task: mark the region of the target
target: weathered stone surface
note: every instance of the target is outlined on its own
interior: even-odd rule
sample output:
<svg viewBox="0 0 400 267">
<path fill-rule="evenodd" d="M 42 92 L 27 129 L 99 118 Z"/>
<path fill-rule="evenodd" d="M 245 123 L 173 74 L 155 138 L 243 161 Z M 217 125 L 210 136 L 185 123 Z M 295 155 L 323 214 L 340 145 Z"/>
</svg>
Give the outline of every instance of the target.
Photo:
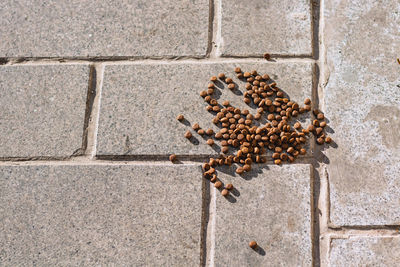
<svg viewBox="0 0 400 267">
<path fill-rule="evenodd" d="M 69 156 L 82 147 L 82 140 L 89 75 L 89 65 L 44 65 L 42 66 L 0 66 L 0 157 L 25 157 L 48 156 L 62 157 Z"/>
<path fill-rule="evenodd" d="M 351 237 L 348 239 L 334 239 L 331 241 L 330 260 L 331 266 L 339 266 L 337 267 L 346 266 L 398 266 L 400 259 L 400 238 L 396 237 Z"/>
<path fill-rule="evenodd" d="M 311 55 L 312 49 L 311 12 L 310 1 L 305 0 L 297 1 L 284 0 L 282 1 L 268 1 L 260 0 L 240 1 L 222 0 L 221 51 L 223 55 L 234 55 L 238 56 L 261 55 L 265 53 L 287 55 Z"/>
<path fill-rule="evenodd" d="M 400 141 L 399 137 L 400 127 L 400 86 L 399 65 L 396 61 L 399 51 L 394 48 L 400 47 L 399 29 L 400 17 L 395 11 L 400 11 L 400 4 L 395 1 L 389 1 L 384 5 L 372 0 L 362 1 L 327 1 L 325 15 L 327 55 L 329 68 L 326 72 L 330 77 L 324 92 L 326 117 L 330 120 L 329 124 L 333 131 L 332 136 L 338 147 L 327 151 L 327 155 L 330 161 L 328 168 L 330 182 L 331 214 L 332 223 L 342 225 L 363 225 L 400 224 L 400 175 Z"/>
<path fill-rule="evenodd" d="M 245 83 L 237 79 L 233 71 L 234 67 L 239 66 L 244 70 L 249 71 L 255 69 L 262 73 L 268 73 L 291 98 L 302 103 L 305 97 L 311 97 L 312 83 L 312 64 L 304 63 L 292 63 L 286 64 L 272 63 L 237 64 L 229 63 L 221 64 L 199 63 L 173 63 L 171 64 L 150 64 L 110 65 L 105 67 L 104 81 L 102 95 L 97 150 L 97 155 L 156 155 L 173 153 L 182 154 L 215 154 L 215 150 L 220 151 L 219 147 L 210 148 L 202 137 L 196 133 L 194 137 L 199 140 L 200 145 L 194 145 L 184 137 L 184 132 L 192 127 L 176 121 L 176 116 L 182 113 L 191 125 L 197 122 L 205 129 L 212 127 L 215 131 L 219 129 L 211 123 L 213 116 L 205 110 L 206 104 L 199 94 L 202 90 L 206 90 L 211 76 L 224 71 L 228 77 L 232 77 L 241 90 L 230 91 L 223 83 L 216 84 L 221 88 L 215 93 L 221 104 L 224 100 L 228 100 L 234 105 L 241 108 L 249 108 L 243 101 L 242 93 Z M 301 117 L 303 121 L 309 116 L 309 112 Z"/>
<path fill-rule="evenodd" d="M 143 0 L 127 1 L 82 0 L 78 1 L 61 0 L 49 3 L 33 1 L 20 0 L 16 1 L 5 0 L 0 2 L 0 8 L 3 12 L 0 18 L 0 57 L 26 57 L 121 56 L 205 56 L 207 49 L 208 42 L 209 0 L 183 0 L 147 1 Z"/>
<path fill-rule="evenodd" d="M 86 265 L 119 266 L 191 266 L 198 265 L 200 261 L 200 238 L 202 195 L 201 170 L 199 166 L 189 165 L 172 166 L 160 165 L 89 165 L 61 166 L 47 165 L 25 166 L 0 166 L 0 266 L 79 266 Z"/>
<path fill-rule="evenodd" d="M 218 176 L 224 184 L 232 183 L 235 189 L 229 198 L 224 198 L 216 189 L 215 255 L 214 261 L 216 266 L 311 266 L 312 257 L 311 244 L 311 225 L 310 188 L 311 180 L 310 176 L 311 170 L 310 165 L 299 164 L 278 166 L 274 165 L 265 165 L 256 168 L 242 177 L 229 172 L 218 171 Z M 248 245 L 251 240 L 255 240 L 262 249 L 254 251 Z"/>
</svg>

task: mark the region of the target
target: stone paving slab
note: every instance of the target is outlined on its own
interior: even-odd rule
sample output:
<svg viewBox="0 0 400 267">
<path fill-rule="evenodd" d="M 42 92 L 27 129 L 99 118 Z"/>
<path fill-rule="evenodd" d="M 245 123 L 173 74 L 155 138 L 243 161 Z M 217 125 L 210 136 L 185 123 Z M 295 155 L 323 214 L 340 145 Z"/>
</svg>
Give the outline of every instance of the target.
<svg viewBox="0 0 400 267">
<path fill-rule="evenodd" d="M 236 65 L 247 71 L 255 69 L 262 73 L 268 73 L 277 83 L 292 99 L 301 103 L 307 97 L 311 97 L 312 85 L 312 63 L 257 63 L 251 64 L 217 63 L 175 63 L 171 64 L 151 64 L 109 65 L 105 67 L 104 81 L 101 102 L 97 149 L 97 155 L 159 155 L 172 153 L 188 155 L 201 154 L 215 154 L 221 150 L 217 147 L 210 148 L 198 133 L 193 135 L 198 141 L 200 145 L 194 145 L 184 138 L 184 133 L 191 127 L 175 120 L 178 114 L 183 114 L 190 124 L 198 123 L 205 129 L 212 127 L 215 131 L 219 128 L 212 124 L 213 115 L 205 110 L 206 104 L 199 94 L 202 90 L 206 90 L 211 76 L 224 72 L 239 85 L 240 90 L 231 91 L 220 82 L 217 86 L 224 87 L 219 89 L 215 92 L 221 104 L 223 100 L 228 100 L 234 105 L 241 108 L 249 108 L 243 101 L 242 93 L 245 83 L 237 79 L 233 70 Z M 309 117 L 309 112 L 301 117 L 303 121 Z"/>
<path fill-rule="evenodd" d="M 310 202 L 311 166 L 304 164 L 278 166 L 272 165 L 262 165 L 242 177 L 228 171 L 224 173 L 218 170 L 218 176 L 224 184 L 233 183 L 235 190 L 231 197 L 226 199 L 217 190 L 216 205 L 215 250 L 215 266 L 311 266 L 312 259 L 311 242 L 311 212 Z M 262 249 L 254 252 L 248 245 L 251 240 L 255 240 Z"/>
<path fill-rule="evenodd" d="M 378 266 L 382 267 L 387 266 L 387 267 L 398 266 L 400 261 L 400 237 L 352 237 L 348 239 L 334 239 L 331 241 L 330 262 L 330 266 L 334 267 L 349 266 L 349 267 L 356 266 Z"/>
<path fill-rule="evenodd" d="M 29 0 L 5 0 L 0 2 L 0 8 L 3 12 L 0 18 L 0 57 L 62 57 L 111 56 L 205 56 L 208 44 L 209 14 L 209 0 L 178 0 L 150 1 L 141 0 L 129 1 L 82 0 L 78 1 L 62 0 L 47 3 Z"/>
<path fill-rule="evenodd" d="M 0 157 L 36 157 L 41 156 L 64 157 L 69 156 L 82 147 L 82 141 L 89 76 L 89 65 L 43 65 L 41 66 L 0 66 Z"/>
<path fill-rule="evenodd" d="M 259 56 L 265 53 L 285 55 L 312 55 L 311 6 L 311 1 L 306 0 L 294 1 L 287 0 L 279 1 L 268 1 L 260 0 L 240 1 L 222 0 L 221 51 L 223 56 Z"/>
<path fill-rule="evenodd" d="M 127 265 L 138 266 L 192 266 L 200 264 L 200 237 L 202 198 L 202 176 L 200 166 L 190 165 L 183 166 L 151 165 L 89 165 L 61 166 L 47 165 L 25 166 L 0 166 L 0 266 L 53 266 L 57 265 L 74 266 L 82 265 L 123 266 Z"/>
<path fill-rule="evenodd" d="M 340 225 L 385 225 L 400 224 L 400 166 L 400 141 L 399 137 L 400 127 L 400 65 L 395 61 L 399 54 L 400 41 L 399 34 L 400 16 L 393 11 L 400 11 L 400 4 L 395 1 L 389 1 L 384 5 L 372 0 L 363 1 L 343 1 L 339 2 L 327 1 L 325 15 L 327 53 L 329 72 L 329 81 L 324 91 L 326 117 L 330 120 L 329 124 L 334 131 L 333 138 L 338 145 L 338 149 L 329 149 L 326 153 L 330 161 L 328 168 L 330 182 L 331 214 L 332 223 Z"/>
</svg>

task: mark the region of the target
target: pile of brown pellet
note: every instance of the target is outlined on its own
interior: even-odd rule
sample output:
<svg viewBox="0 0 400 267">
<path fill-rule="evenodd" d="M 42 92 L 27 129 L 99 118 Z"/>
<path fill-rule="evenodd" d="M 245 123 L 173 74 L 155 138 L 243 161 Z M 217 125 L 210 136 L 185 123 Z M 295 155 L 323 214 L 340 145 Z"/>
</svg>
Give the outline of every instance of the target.
<svg viewBox="0 0 400 267">
<path fill-rule="evenodd" d="M 268 74 L 261 75 L 255 70 L 243 73 L 241 69 L 237 67 L 234 71 L 239 79 L 246 81 L 243 101 L 247 104 L 252 103 L 258 107 L 257 112 L 254 116 L 246 109 L 242 110 L 233 106 L 227 101 L 222 101 L 222 107 L 214 97 L 215 83 L 219 80 L 227 84 L 228 88 L 232 90 L 236 87 L 231 78 L 227 77 L 222 73 L 211 77 L 207 90 L 200 92 L 200 96 L 208 103 L 206 110 L 215 114 L 212 122 L 221 129 L 216 133 L 211 129 L 203 130 L 197 122 L 191 126 L 201 136 L 208 135 L 207 144 L 211 146 L 215 144 L 214 140 L 219 140 L 223 154 L 216 158 L 211 158 L 203 165 L 204 177 L 215 183 L 215 187 L 219 188 L 223 185 L 218 182 L 215 170 L 216 166 L 238 164 L 236 173 L 240 174 L 250 171 L 253 163 L 263 163 L 267 161 L 265 155 L 268 149 L 272 151 L 272 158 L 275 164 L 279 165 L 283 162 L 294 162 L 299 155 L 305 155 L 307 150 L 303 147 L 307 140 L 310 133 L 315 134 L 317 144 L 331 143 L 332 139 L 325 134 L 324 129 L 327 125 L 323 113 L 316 109 L 312 111 L 316 119 L 304 129 L 298 120 L 292 127 L 288 124 L 291 119 L 311 110 L 311 102 L 309 98 L 305 99 L 302 107 L 296 102 L 286 98 L 284 93 L 270 78 Z M 260 120 L 264 114 L 269 122 L 264 125 L 257 126 L 253 125 L 254 120 Z M 192 133 L 188 130 L 184 135 L 187 139 L 192 139 Z M 182 114 L 177 117 L 180 122 L 185 118 Z M 223 195 L 227 195 L 230 191 L 222 190 Z M 230 149 L 234 149 L 235 153 L 230 153 Z"/>
<path fill-rule="evenodd" d="M 221 129 L 216 133 L 211 129 L 204 130 L 197 122 L 191 126 L 201 136 L 207 135 L 207 144 L 213 146 L 216 140 L 220 141 L 222 154 L 216 158 L 211 158 L 203 165 L 204 177 L 212 182 L 216 188 L 220 189 L 222 195 L 227 197 L 233 188 L 233 184 L 227 184 L 224 188 L 222 183 L 217 176 L 216 170 L 217 166 L 237 164 L 236 173 L 240 174 L 250 171 L 253 163 L 265 163 L 267 150 L 272 151 L 272 158 L 275 164 L 279 165 L 285 162 L 293 163 L 298 155 L 305 155 L 307 151 L 303 147 L 309 138 L 310 134 L 314 134 L 317 144 L 331 143 L 332 139 L 323 131 L 327 124 L 323 113 L 317 109 L 313 110 L 314 119 L 311 124 L 304 128 L 299 121 L 295 122 L 292 127 L 289 123 L 292 118 L 296 118 L 301 114 L 311 111 L 311 100 L 308 98 L 304 100 L 304 107 L 286 97 L 284 93 L 271 78 L 268 74 L 261 75 L 255 70 L 243 73 L 241 69 L 237 67 L 234 71 L 239 79 L 246 82 L 243 101 L 249 105 L 253 104 L 257 106 L 257 113 L 253 116 L 248 109 L 242 110 L 233 106 L 227 101 L 223 101 L 221 106 L 214 97 L 215 83 L 219 80 L 227 84 L 228 89 L 234 90 L 236 86 L 231 78 L 227 77 L 222 73 L 211 77 L 207 90 L 200 92 L 200 96 L 208 103 L 206 110 L 216 115 L 211 121 Z M 263 115 L 270 121 L 263 125 L 253 125 L 256 120 L 260 120 Z M 184 135 L 188 140 L 193 137 L 192 132 L 188 130 Z M 176 120 L 183 121 L 185 116 L 179 115 Z M 248 245 L 254 248 L 258 245 L 253 241 Z M 171 154 L 171 161 L 176 160 L 176 156 Z"/>
</svg>

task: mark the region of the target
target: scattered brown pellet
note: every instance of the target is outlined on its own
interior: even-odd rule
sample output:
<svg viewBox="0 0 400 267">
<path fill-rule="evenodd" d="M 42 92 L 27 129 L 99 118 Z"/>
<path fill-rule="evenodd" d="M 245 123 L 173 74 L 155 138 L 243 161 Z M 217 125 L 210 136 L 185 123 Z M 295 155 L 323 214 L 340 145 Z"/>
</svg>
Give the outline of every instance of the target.
<svg viewBox="0 0 400 267">
<path fill-rule="evenodd" d="M 184 116 L 181 114 L 179 115 L 178 115 L 176 119 L 179 121 L 183 121 L 184 120 Z"/>
<path fill-rule="evenodd" d="M 296 129 L 297 129 L 301 128 L 301 124 L 298 122 L 296 122 L 293 127 Z"/>
<path fill-rule="evenodd" d="M 185 136 L 184 134 L 185 138 L 190 139 L 192 137 L 192 133 L 190 131 L 186 131 Z"/>
<path fill-rule="evenodd" d="M 241 68 L 239 67 L 235 67 L 234 71 L 237 73 L 241 73 Z"/>
<path fill-rule="evenodd" d="M 208 139 L 207 142 L 207 144 L 211 146 L 214 145 L 214 140 L 212 139 Z"/>
<path fill-rule="evenodd" d="M 249 243 L 249 247 L 253 249 L 256 249 L 258 245 L 256 241 L 250 241 Z"/>
<path fill-rule="evenodd" d="M 317 144 L 322 145 L 324 142 L 325 141 L 324 138 L 320 137 L 318 138 L 317 139 Z"/>
<path fill-rule="evenodd" d="M 211 182 L 215 183 L 217 180 L 217 176 L 214 174 L 213 174 L 210 180 Z"/>
<path fill-rule="evenodd" d="M 216 76 L 212 76 L 210 79 L 210 81 L 214 81 L 213 82 L 217 81 L 217 77 Z"/>
<path fill-rule="evenodd" d="M 270 54 L 266 53 L 263 55 L 264 59 L 268 60 L 272 59 L 271 58 Z"/>
<path fill-rule="evenodd" d="M 234 82 L 233 81 L 231 78 L 226 78 L 225 81 L 227 83 L 229 84 Z"/>
<path fill-rule="evenodd" d="M 229 83 L 228 85 L 228 89 L 232 89 L 231 90 L 235 88 L 235 84 L 233 83 Z"/>
<path fill-rule="evenodd" d="M 175 154 L 171 154 L 169 157 L 169 160 L 172 162 L 176 161 L 177 157 Z"/>
<path fill-rule="evenodd" d="M 193 124 L 192 129 L 193 127 L 193 130 L 197 131 L 198 129 L 199 131 L 200 127 L 198 123 L 194 123 L 196 124 Z"/>
<path fill-rule="evenodd" d="M 218 78 L 222 80 L 225 79 L 225 74 L 223 73 L 219 73 L 218 76 Z"/>
<path fill-rule="evenodd" d="M 233 188 L 233 184 L 230 183 L 228 184 L 224 187 L 228 190 L 232 190 Z"/>
<path fill-rule="evenodd" d="M 325 142 L 329 144 L 330 143 L 332 142 L 332 138 L 328 136 L 328 137 L 325 138 Z"/>
<path fill-rule="evenodd" d="M 229 192 L 227 189 L 223 189 L 221 192 L 221 195 L 225 197 L 226 196 L 230 193 Z"/>
<path fill-rule="evenodd" d="M 280 159 L 276 159 L 275 161 L 274 159 L 274 163 L 277 165 L 280 165 L 281 164 L 281 160 Z"/>
<path fill-rule="evenodd" d="M 220 188 L 222 186 L 222 182 L 218 181 L 216 181 L 214 185 L 216 188 Z"/>
<path fill-rule="evenodd" d="M 196 132 L 200 135 L 204 135 L 205 134 L 205 130 L 204 129 L 200 129 Z"/>
</svg>

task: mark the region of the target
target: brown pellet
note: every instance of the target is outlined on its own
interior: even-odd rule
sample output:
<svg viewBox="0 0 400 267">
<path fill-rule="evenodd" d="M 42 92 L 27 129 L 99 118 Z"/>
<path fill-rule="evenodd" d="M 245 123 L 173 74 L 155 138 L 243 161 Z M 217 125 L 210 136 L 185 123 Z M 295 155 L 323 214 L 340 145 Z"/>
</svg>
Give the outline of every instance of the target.
<svg viewBox="0 0 400 267">
<path fill-rule="evenodd" d="M 241 68 L 239 67 L 235 67 L 234 71 L 237 73 L 241 73 Z"/>
<path fill-rule="evenodd" d="M 233 82 L 234 81 L 230 78 L 226 78 L 225 81 L 225 82 L 229 84 Z"/>
<path fill-rule="evenodd" d="M 197 131 L 198 129 L 199 131 L 200 127 L 198 123 L 194 123 L 196 124 L 193 124 L 192 129 L 193 127 L 193 130 Z"/>
<path fill-rule="evenodd" d="M 169 160 L 172 162 L 176 161 L 177 157 L 175 154 L 171 154 L 169 157 Z"/>
<path fill-rule="evenodd" d="M 301 128 L 301 124 L 298 122 L 296 122 L 293 127 L 296 129 L 297 129 Z"/>
<path fill-rule="evenodd" d="M 213 76 L 209 79 L 214 82 L 217 81 L 217 77 L 215 76 Z"/>
<path fill-rule="evenodd" d="M 246 163 L 243 167 L 243 170 L 247 172 L 249 172 L 251 169 L 251 165 L 247 164 Z"/>
<path fill-rule="evenodd" d="M 200 94 L 201 97 L 206 97 L 207 95 L 207 91 L 201 91 Z"/>
<path fill-rule="evenodd" d="M 218 181 L 216 181 L 214 185 L 216 188 L 220 188 L 222 186 L 222 182 Z"/>
<path fill-rule="evenodd" d="M 317 144 L 322 145 L 324 142 L 325 141 L 324 138 L 320 137 L 317 139 Z"/>
<path fill-rule="evenodd" d="M 307 97 L 304 101 L 305 106 L 306 105 L 310 105 L 311 104 L 311 100 L 308 98 Z"/>
<path fill-rule="evenodd" d="M 228 184 L 224 187 L 228 190 L 232 190 L 233 188 L 233 184 L 230 183 Z"/>
<path fill-rule="evenodd" d="M 200 129 L 196 132 L 200 135 L 204 135 L 205 134 L 205 130 L 204 129 Z"/>
<path fill-rule="evenodd" d="M 187 130 L 184 136 L 186 137 L 184 138 L 190 139 L 192 137 L 192 133 L 188 130 L 188 132 Z"/>
<path fill-rule="evenodd" d="M 211 182 L 215 183 L 217 180 L 217 176 L 214 174 L 213 174 L 210 180 Z"/>
<path fill-rule="evenodd" d="M 266 53 L 263 55 L 264 59 L 268 60 L 272 59 L 271 58 L 270 54 Z"/>
<path fill-rule="evenodd" d="M 258 246 L 256 241 L 250 241 L 249 243 L 249 247 L 253 249 L 256 249 L 257 247 Z"/>
<path fill-rule="evenodd" d="M 230 193 L 229 192 L 227 189 L 223 189 L 221 192 L 221 195 L 225 197 L 226 196 Z"/>
<path fill-rule="evenodd" d="M 324 114 L 322 113 L 318 113 L 317 118 L 319 120 L 323 120 L 324 118 Z"/>
<path fill-rule="evenodd" d="M 179 121 L 183 121 L 184 120 L 184 116 L 181 114 L 179 115 L 178 115 L 176 119 Z"/>
<path fill-rule="evenodd" d="M 218 78 L 222 80 L 225 79 L 225 74 L 223 73 L 219 73 L 218 76 Z"/>
<path fill-rule="evenodd" d="M 331 143 L 332 142 L 332 138 L 328 136 L 328 137 L 325 138 L 325 142 L 327 143 Z"/>
<path fill-rule="evenodd" d="M 208 139 L 207 142 L 208 145 L 210 146 L 214 145 L 214 140 L 212 139 Z"/>
<path fill-rule="evenodd" d="M 233 89 L 235 88 L 235 84 L 233 83 L 229 83 L 228 85 L 228 89 L 232 90 Z"/>
<path fill-rule="evenodd" d="M 215 132 L 213 130 L 209 128 L 209 129 L 206 130 L 206 134 L 209 135 L 211 135 Z"/>
<path fill-rule="evenodd" d="M 277 165 L 280 165 L 281 164 L 281 160 L 279 159 L 277 159 L 273 162 Z"/>
</svg>

